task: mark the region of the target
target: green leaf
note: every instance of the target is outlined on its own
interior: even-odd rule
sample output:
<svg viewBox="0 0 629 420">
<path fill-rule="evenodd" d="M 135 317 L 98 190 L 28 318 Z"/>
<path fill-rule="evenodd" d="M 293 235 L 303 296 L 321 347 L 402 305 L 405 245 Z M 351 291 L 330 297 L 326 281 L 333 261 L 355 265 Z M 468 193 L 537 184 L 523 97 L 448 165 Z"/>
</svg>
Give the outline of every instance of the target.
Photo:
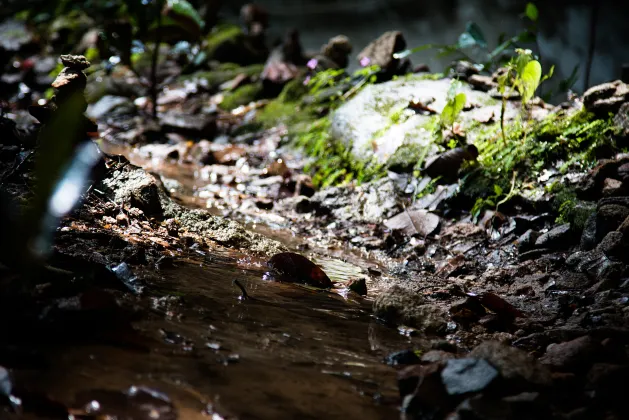
<svg viewBox="0 0 629 420">
<path fill-rule="evenodd" d="M 459 48 L 466 48 L 471 47 L 477 45 L 482 48 L 487 48 L 487 43 L 483 33 L 479 26 L 474 22 L 468 22 L 466 27 L 466 31 L 459 36 L 458 44 L 457 44 Z"/>
<path fill-rule="evenodd" d="M 542 68 L 540 63 L 535 60 L 531 60 L 525 67 L 520 75 L 521 83 L 521 88 L 520 93 L 522 97 L 522 101 L 525 103 L 529 101 L 533 96 L 539 85 L 541 81 L 542 73 Z"/>
<path fill-rule="evenodd" d="M 204 23 L 198 11 L 186 0 L 167 0 L 165 7 L 166 15 L 176 21 L 182 27 L 192 33 L 199 33 L 204 26 Z M 193 28 L 187 25 L 193 25 Z"/>
<path fill-rule="evenodd" d="M 503 194 L 503 190 L 499 185 L 495 184 L 493 187 L 495 195 L 499 197 L 500 196 Z"/>
<path fill-rule="evenodd" d="M 525 13 L 526 15 L 531 21 L 536 22 L 538 19 L 539 15 L 538 8 L 532 3 L 528 3 L 526 6 Z"/>
<path fill-rule="evenodd" d="M 466 101 L 466 96 L 464 93 L 461 93 L 457 94 L 454 100 L 454 110 L 455 118 L 462 111 L 465 105 Z"/>
</svg>

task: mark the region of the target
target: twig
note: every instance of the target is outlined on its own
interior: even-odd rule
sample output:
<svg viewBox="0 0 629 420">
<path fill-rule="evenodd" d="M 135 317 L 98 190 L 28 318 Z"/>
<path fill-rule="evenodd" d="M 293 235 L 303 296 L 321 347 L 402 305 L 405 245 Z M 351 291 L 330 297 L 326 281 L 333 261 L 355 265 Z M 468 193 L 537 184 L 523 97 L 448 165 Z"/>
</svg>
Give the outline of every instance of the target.
<svg viewBox="0 0 629 420">
<path fill-rule="evenodd" d="M 233 284 L 240 288 L 241 292 L 242 293 L 240 298 L 243 300 L 251 299 L 247 292 L 245 288 L 238 279 L 233 280 Z"/>
</svg>

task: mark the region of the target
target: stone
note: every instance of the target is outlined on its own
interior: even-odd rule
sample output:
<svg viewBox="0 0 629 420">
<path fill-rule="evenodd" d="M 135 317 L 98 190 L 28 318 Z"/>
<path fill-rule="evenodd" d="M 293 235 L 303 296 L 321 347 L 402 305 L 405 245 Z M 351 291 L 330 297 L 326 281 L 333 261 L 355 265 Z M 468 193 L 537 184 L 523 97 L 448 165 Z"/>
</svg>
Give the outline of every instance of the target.
<svg viewBox="0 0 629 420">
<path fill-rule="evenodd" d="M 562 224 L 539 236 L 535 243 L 536 248 L 563 249 L 568 249 L 573 245 L 571 240 L 573 235 L 570 224 Z"/>
<path fill-rule="evenodd" d="M 617 231 L 613 231 L 608 233 L 598 245 L 596 249 L 603 252 L 609 260 L 618 261 L 627 261 L 627 244 L 625 240 L 625 235 L 621 232 Z"/>
<path fill-rule="evenodd" d="M 321 49 L 321 54 L 325 57 L 329 59 L 335 64 L 337 68 L 346 68 L 349 63 L 349 55 L 353 48 L 349 38 L 343 35 L 337 35 L 329 40 Z"/>
<path fill-rule="evenodd" d="M 629 103 L 624 103 L 620 108 L 617 113 L 614 117 L 613 121 L 618 132 L 618 135 L 620 138 L 627 139 L 629 138 Z"/>
<path fill-rule="evenodd" d="M 597 250 L 591 251 L 579 251 L 572 254 L 566 261 L 567 266 L 578 272 L 585 273 L 591 278 L 607 282 L 607 287 L 611 287 L 619 281 L 624 271 L 624 266 L 621 262 L 614 261 L 607 257 L 604 252 Z"/>
<path fill-rule="evenodd" d="M 607 197 L 621 196 L 621 195 L 625 194 L 626 190 L 624 186 L 622 181 L 610 178 L 606 178 L 603 183 L 602 196 Z"/>
<path fill-rule="evenodd" d="M 600 343 L 589 336 L 584 336 L 576 339 L 556 344 L 551 344 L 547 349 L 546 354 L 539 359 L 540 363 L 545 365 L 556 371 L 565 371 L 582 370 L 586 369 L 595 361 L 597 354 L 601 349 Z"/>
<path fill-rule="evenodd" d="M 617 80 L 612 82 L 602 84 L 591 88 L 586 91 L 583 96 L 583 102 L 586 110 L 600 116 L 605 116 L 609 113 L 616 113 L 625 102 L 629 101 L 629 86 L 621 81 Z"/>
<path fill-rule="evenodd" d="M 130 114 L 136 112 L 136 106 L 129 98 L 110 95 L 105 95 L 95 103 L 88 106 L 86 113 L 88 117 L 97 120 L 111 115 Z"/>
<path fill-rule="evenodd" d="M 456 358 L 455 354 L 442 350 L 430 350 L 422 355 L 420 359 L 422 363 L 436 363 L 434 362 L 444 363 L 450 359 Z"/>
<path fill-rule="evenodd" d="M 160 122 L 163 129 L 170 132 L 176 132 L 186 136 L 198 137 L 206 139 L 212 139 L 215 137 L 217 130 L 216 118 L 211 115 L 204 115 L 200 114 L 196 115 L 192 114 L 175 112 L 167 112 L 167 113 L 160 115 Z"/>
<path fill-rule="evenodd" d="M 393 59 L 393 54 L 401 51 L 406 48 L 406 42 L 403 35 L 400 31 L 387 31 L 378 38 L 366 46 L 358 55 L 358 60 L 362 62 L 366 59 L 369 65 L 377 65 L 383 70 L 389 72 L 394 71 L 399 64 L 399 60 L 394 58 Z"/>
<path fill-rule="evenodd" d="M 523 234 L 519 237 L 517 241 L 516 241 L 519 253 L 523 253 L 528 251 L 534 248 L 535 243 L 541 234 L 535 230 L 529 229 Z"/>
<path fill-rule="evenodd" d="M 356 158 L 369 160 L 373 157 L 381 164 L 387 165 L 390 159 L 395 159 L 398 148 L 408 155 L 413 150 L 425 153 L 425 162 L 440 152 L 434 143 L 431 127 L 438 116 L 412 112 L 405 113 L 400 102 L 400 98 L 426 103 L 439 114 L 446 105 L 450 83 L 450 79 L 427 80 L 418 75 L 381 83 L 368 85 L 330 115 L 330 134 L 349 147 Z M 473 144 L 475 139 L 485 131 L 487 126 L 478 124 L 478 120 L 488 113 L 500 116 L 501 109 L 500 101 L 491 98 L 487 93 L 472 89 L 470 85 L 464 84 L 459 91 L 467 96 L 467 103 L 483 105 L 463 110 L 457 120 L 466 135 L 468 144 Z M 512 121 L 520 113 L 513 101 L 508 101 L 505 113 L 506 122 Z M 397 122 L 391 123 L 394 116 Z"/>
<path fill-rule="evenodd" d="M 60 58 L 61 61 L 64 66 L 73 69 L 81 71 L 86 69 L 91 66 L 90 62 L 82 55 L 61 55 Z"/>
<path fill-rule="evenodd" d="M 499 372 L 490 364 L 485 359 L 463 358 L 461 359 L 451 359 L 447 360 L 444 368 L 441 372 L 441 377 L 444 385 L 449 395 L 460 395 L 484 390 L 499 376 Z"/>
<path fill-rule="evenodd" d="M 408 365 L 415 365 L 420 363 L 420 359 L 417 355 L 415 351 L 411 350 L 403 350 L 396 352 L 392 353 L 386 356 L 385 361 L 386 364 L 391 366 Z"/>
<path fill-rule="evenodd" d="M 398 324 L 402 324 L 419 329 L 428 333 L 445 333 L 447 325 L 447 319 L 445 314 L 438 306 L 426 303 L 424 297 L 412 290 L 406 289 L 396 285 L 381 293 L 374 302 L 373 307 L 375 315 L 391 323 Z"/>
<path fill-rule="evenodd" d="M 531 385 L 545 387 L 552 385 L 552 379 L 550 371 L 544 366 L 535 361 L 530 355 L 519 349 L 500 342 L 492 341 L 485 341 L 477 346 L 469 353 L 469 357 L 483 359 L 485 359 L 498 369 L 502 377 L 506 380 L 508 384 L 517 388 L 522 387 L 531 387 Z"/>
<path fill-rule="evenodd" d="M 599 201 L 598 208 L 595 214 L 590 216 L 586 222 L 581 239 L 581 249 L 588 250 L 593 248 L 610 232 L 618 229 L 627 217 L 629 217 L 629 207 L 624 204 L 629 204 L 621 201 L 622 197 L 616 197 L 603 199 Z"/>
<path fill-rule="evenodd" d="M 364 184 L 358 187 L 333 187 L 320 190 L 311 197 L 312 204 L 320 209 L 329 213 L 336 219 L 357 222 L 381 224 L 384 220 L 393 216 L 401 211 L 402 207 L 398 200 L 398 188 L 393 180 L 384 178 L 376 181 Z"/>
<path fill-rule="evenodd" d="M 468 83 L 476 89 L 484 92 L 488 92 L 492 89 L 497 88 L 497 85 L 490 76 L 479 75 L 477 74 L 473 74 L 467 79 Z"/>
</svg>

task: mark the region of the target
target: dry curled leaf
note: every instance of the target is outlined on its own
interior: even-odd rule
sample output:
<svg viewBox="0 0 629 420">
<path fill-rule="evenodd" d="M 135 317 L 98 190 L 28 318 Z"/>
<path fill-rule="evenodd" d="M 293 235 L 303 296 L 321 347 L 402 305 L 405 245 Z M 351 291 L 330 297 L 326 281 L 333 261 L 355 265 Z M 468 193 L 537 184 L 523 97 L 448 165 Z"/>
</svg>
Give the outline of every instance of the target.
<svg viewBox="0 0 629 420">
<path fill-rule="evenodd" d="M 425 210 L 406 210 L 389 219 L 384 222 L 386 227 L 392 230 L 400 230 L 405 234 L 411 236 L 416 234 L 424 237 L 433 233 L 438 227 L 441 219 L 436 215 Z"/>
</svg>

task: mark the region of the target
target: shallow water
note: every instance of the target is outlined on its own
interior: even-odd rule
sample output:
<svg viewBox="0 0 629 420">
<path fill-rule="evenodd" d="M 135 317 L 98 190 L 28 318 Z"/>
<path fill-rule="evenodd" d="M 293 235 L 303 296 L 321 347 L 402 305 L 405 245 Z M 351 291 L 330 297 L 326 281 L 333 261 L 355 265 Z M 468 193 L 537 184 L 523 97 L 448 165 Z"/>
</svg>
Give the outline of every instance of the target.
<svg viewBox="0 0 629 420">
<path fill-rule="evenodd" d="M 158 279 L 151 275 L 151 290 L 181 297 L 180 303 L 166 311 L 149 309 L 159 308 L 157 297 L 145 297 L 134 302 L 148 315 L 134 324 L 135 334 L 118 336 L 116 345 L 85 345 L 66 348 L 54 357 L 54 366 L 44 373 L 38 372 L 35 380 L 52 398 L 71 404 L 76 393 L 88 389 L 125 389 L 132 385 L 150 386 L 169 395 L 179 410 L 181 419 L 208 418 L 201 413 L 210 405 L 221 416 L 245 419 L 304 418 L 351 418 L 372 419 L 395 418 L 399 415 L 395 371 L 381 361 L 388 352 L 410 347 L 409 338 L 399 334 L 396 329 L 382 325 L 369 314 L 370 302 L 362 298 L 346 299 L 338 294 L 311 290 L 299 286 L 262 280 L 264 271 L 260 263 L 232 254 L 214 255 L 178 262 L 176 267 L 161 271 Z M 333 280 L 342 280 L 353 273 L 339 265 L 330 274 Z M 239 289 L 231 282 L 239 280 L 250 295 L 250 299 L 241 299 Z"/>
</svg>

